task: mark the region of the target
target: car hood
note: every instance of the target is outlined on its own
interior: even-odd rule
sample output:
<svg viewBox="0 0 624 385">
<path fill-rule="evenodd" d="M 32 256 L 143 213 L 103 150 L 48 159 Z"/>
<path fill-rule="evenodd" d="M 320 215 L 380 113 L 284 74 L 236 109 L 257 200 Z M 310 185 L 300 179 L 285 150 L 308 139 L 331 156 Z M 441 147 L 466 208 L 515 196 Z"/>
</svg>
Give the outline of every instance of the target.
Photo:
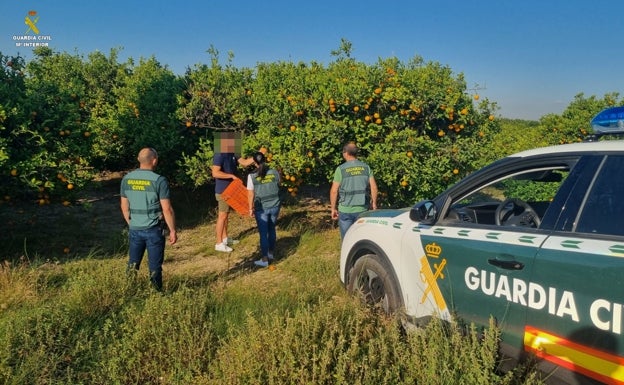
<svg viewBox="0 0 624 385">
<path fill-rule="evenodd" d="M 403 208 L 401 209 L 383 209 L 363 212 L 363 213 L 359 215 L 359 218 L 393 218 L 409 211 L 409 208 Z"/>
</svg>

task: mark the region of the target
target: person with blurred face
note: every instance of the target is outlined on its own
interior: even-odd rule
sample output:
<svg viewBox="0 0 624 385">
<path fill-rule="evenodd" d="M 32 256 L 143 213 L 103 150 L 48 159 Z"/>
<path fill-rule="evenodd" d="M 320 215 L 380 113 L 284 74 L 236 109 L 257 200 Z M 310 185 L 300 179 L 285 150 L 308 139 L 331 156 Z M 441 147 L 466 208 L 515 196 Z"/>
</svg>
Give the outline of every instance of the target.
<svg viewBox="0 0 624 385">
<path fill-rule="evenodd" d="M 230 207 L 221 195 L 224 191 L 234 179 L 239 179 L 236 173 L 239 165 L 246 167 L 253 164 L 253 159 L 237 156 L 236 151 L 236 136 L 232 133 L 223 133 L 215 143 L 215 152 L 213 158 L 213 163 L 211 169 L 213 178 L 215 178 L 215 195 L 218 205 L 218 212 L 216 226 L 216 235 L 215 250 L 221 252 L 230 252 L 234 250 L 230 247 L 235 242 L 228 237 L 228 220 Z"/>
</svg>

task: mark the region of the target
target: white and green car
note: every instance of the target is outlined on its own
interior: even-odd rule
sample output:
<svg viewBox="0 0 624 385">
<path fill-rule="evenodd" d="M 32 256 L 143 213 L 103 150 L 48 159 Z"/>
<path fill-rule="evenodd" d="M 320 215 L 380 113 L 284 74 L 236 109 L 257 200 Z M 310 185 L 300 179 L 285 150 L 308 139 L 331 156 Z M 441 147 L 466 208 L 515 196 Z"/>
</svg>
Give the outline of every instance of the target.
<svg viewBox="0 0 624 385">
<path fill-rule="evenodd" d="M 465 178 L 432 200 L 419 202 L 412 209 L 368 211 L 347 232 L 342 244 L 339 276 L 349 291 L 363 296 L 368 302 L 382 306 L 388 312 L 401 312 L 416 325 L 434 315 L 446 319 L 457 317 L 486 327 L 493 316 L 502 332 L 501 350 L 507 357 L 520 358 L 531 354 L 540 359 L 540 368 L 551 375 L 551 382 L 624 384 L 624 140 L 597 140 L 525 151 L 497 161 Z M 604 110 L 591 122 L 596 134 L 616 134 L 624 130 L 624 108 Z"/>
</svg>

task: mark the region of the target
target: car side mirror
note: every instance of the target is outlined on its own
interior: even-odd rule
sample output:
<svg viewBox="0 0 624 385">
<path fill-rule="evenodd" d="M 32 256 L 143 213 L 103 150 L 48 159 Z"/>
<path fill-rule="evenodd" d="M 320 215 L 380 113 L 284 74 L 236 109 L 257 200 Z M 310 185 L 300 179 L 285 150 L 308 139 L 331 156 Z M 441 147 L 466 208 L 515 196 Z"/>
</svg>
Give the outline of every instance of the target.
<svg viewBox="0 0 624 385">
<path fill-rule="evenodd" d="M 416 222 L 420 222 L 423 224 L 433 224 L 436 219 L 438 210 L 434 202 L 429 200 L 421 201 L 414 205 L 410 211 L 410 219 Z"/>
</svg>

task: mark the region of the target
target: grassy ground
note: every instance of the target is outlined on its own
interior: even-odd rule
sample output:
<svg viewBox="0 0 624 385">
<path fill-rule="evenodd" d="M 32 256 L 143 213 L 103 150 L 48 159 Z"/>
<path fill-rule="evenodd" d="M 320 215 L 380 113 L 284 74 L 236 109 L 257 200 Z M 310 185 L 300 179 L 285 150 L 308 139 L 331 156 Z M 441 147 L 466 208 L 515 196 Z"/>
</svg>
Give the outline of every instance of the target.
<svg viewBox="0 0 624 385">
<path fill-rule="evenodd" d="M 504 376 L 496 373 L 498 334 L 494 327 L 483 335 L 434 322 L 427 329 L 405 336 L 397 322 L 364 307 L 345 293 L 338 278 L 339 232 L 329 217 L 325 190 L 285 203 L 279 221 L 275 269 L 257 268 L 252 263 L 258 257 L 258 237 L 253 220 L 232 214 L 229 229 L 230 235 L 240 240 L 231 254 L 214 252 L 214 199 L 209 191 L 191 192 L 176 191 L 172 200 L 179 220 L 179 244 L 167 247 L 164 268 L 165 295 L 155 293 L 149 286 L 145 264 L 135 282 L 125 278 L 126 242 L 116 191 L 120 180 L 110 179 L 99 184 L 74 207 L 3 205 L 0 209 L 5 234 L 9 234 L 0 266 L 0 383 L 7 384 L 456 384 L 538 384 L 532 374 L 521 368 Z"/>
</svg>

